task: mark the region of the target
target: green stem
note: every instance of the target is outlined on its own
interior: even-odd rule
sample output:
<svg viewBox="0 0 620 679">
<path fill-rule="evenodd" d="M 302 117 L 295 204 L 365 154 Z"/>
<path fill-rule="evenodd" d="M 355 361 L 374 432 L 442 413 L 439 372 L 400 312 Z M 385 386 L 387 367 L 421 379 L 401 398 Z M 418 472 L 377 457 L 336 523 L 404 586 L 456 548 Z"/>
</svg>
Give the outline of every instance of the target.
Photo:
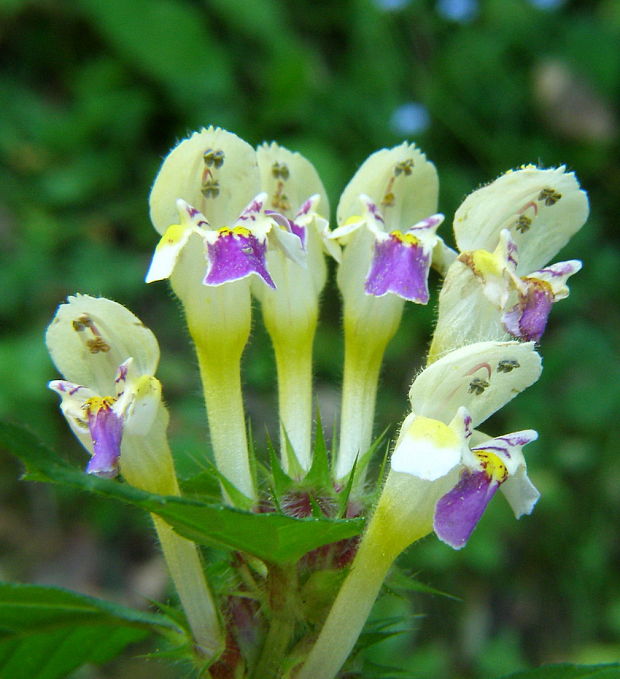
<svg viewBox="0 0 620 679">
<path fill-rule="evenodd" d="M 256 665 L 251 675 L 251 679 L 276 679 L 282 675 L 283 667 L 295 629 L 298 602 L 295 594 L 297 590 L 296 572 L 294 567 L 283 567 L 271 565 L 269 570 L 268 587 L 270 598 L 270 611 L 271 617 L 267 634 Z"/>
</svg>

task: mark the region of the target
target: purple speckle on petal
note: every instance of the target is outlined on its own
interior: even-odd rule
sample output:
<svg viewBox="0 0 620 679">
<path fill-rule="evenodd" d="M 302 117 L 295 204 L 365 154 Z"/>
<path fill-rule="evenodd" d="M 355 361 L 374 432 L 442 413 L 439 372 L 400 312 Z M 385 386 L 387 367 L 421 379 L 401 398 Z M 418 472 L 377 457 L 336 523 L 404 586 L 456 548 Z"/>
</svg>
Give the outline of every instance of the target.
<svg viewBox="0 0 620 679">
<path fill-rule="evenodd" d="M 580 270 L 581 266 L 581 262 L 574 260 L 557 263 L 537 271 L 530 275 L 533 278 L 537 278 L 537 274 L 546 274 L 554 278 L 568 277 Z"/>
<path fill-rule="evenodd" d="M 430 263 L 429 256 L 425 254 L 417 239 L 411 242 L 403 238 L 401 234 L 390 233 L 388 238 L 376 242 L 374 255 L 365 285 L 366 293 L 378 296 L 393 293 L 407 300 L 425 304 L 429 298 L 427 279 Z"/>
<path fill-rule="evenodd" d="M 118 473 L 118 460 L 120 456 L 120 449 L 123 430 L 123 421 L 110 405 L 104 404 L 90 411 L 88 415 L 88 425 L 93 445 L 93 454 L 86 469 L 87 473 L 106 478 L 114 478 Z"/>
<path fill-rule="evenodd" d="M 369 213 L 373 215 L 376 219 L 382 223 L 385 223 L 382 215 L 378 208 L 378 207 L 375 203 L 371 201 L 367 201 L 366 203 Z"/>
<path fill-rule="evenodd" d="M 216 241 L 207 245 L 209 267 L 203 282 L 207 285 L 217 286 L 227 282 L 241 279 L 253 274 L 257 274 L 272 288 L 276 287 L 266 267 L 266 244 L 259 241 L 255 236 L 236 233 L 232 230 L 221 230 Z"/>
<path fill-rule="evenodd" d="M 128 369 L 127 365 L 125 363 L 120 366 L 119 367 L 115 381 L 116 384 L 126 381 Z"/>
<path fill-rule="evenodd" d="M 490 501 L 499 487 L 498 483 L 494 481 L 483 471 L 473 471 L 465 470 L 456 486 L 439 500 L 435 508 L 434 529 L 439 539 L 455 549 L 461 549 L 468 540 Z"/>
<path fill-rule="evenodd" d="M 308 214 L 311 208 L 313 203 L 312 199 L 307 199 L 301 206 L 298 211 L 296 215 L 297 216 L 303 216 Z"/>
<path fill-rule="evenodd" d="M 465 438 L 467 439 L 471 437 L 473 432 L 472 431 L 472 418 L 468 413 L 464 418 Z"/>
<path fill-rule="evenodd" d="M 255 221 L 257 216 L 260 212 L 263 206 L 263 201 L 255 199 L 247 206 L 238 218 L 238 222 Z"/>
</svg>

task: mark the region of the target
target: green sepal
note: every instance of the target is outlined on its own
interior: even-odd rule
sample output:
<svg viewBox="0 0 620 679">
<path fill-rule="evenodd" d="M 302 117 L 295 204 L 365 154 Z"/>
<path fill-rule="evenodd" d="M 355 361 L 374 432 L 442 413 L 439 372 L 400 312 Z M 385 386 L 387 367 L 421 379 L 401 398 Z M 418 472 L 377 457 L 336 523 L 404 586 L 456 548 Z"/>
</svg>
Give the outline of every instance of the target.
<svg viewBox="0 0 620 679">
<path fill-rule="evenodd" d="M 312 513 L 313 518 L 320 518 L 326 516 L 324 511 L 322 509 L 311 491 L 308 495 L 308 499 L 311 505 Z"/>
<path fill-rule="evenodd" d="M 323 488 L 331 490 L 332 484 L 331 472 L 328 452 L 321 419 L 317 407 L 317 417 L 312 462 L 311 466 L 304 479 L 304 484 L 315 489 Z"/>
<path fill-rule="evenodd" d="M 401 616 L 392 616 L 394 617 L 385 618 L 367 623 L 354 648 L 351 658 L 354 658 L 357 653 L 369 647 L 393 637 L 412 632 L 412 628 L 409 624 L 404 626 L 405 618 Z M 407 619 L 407 624 L 411 620 Z"/>
<path fill-rule="evenodd" d="M 294 484 L 293 479 L 288 476 L 282 467 L 280 459 L 276 451 L 271 439 L 267 434 L 266 443 L 270 461 L 270 471 L 266 472 L 270 479 L 271 483 L 273 498 L 278 510 L 280 507 L 282 498 L 291 488 Z"/>
<path fill-rule="evenodd" d="M 371 445 L 365 453 L 359 457 L 359 461 L 357 467 L 357 474 L 358 478 L 365 478 L 367 468 L 375 453 L 384 440 L 389 430 L 388 426 L 384 431 L 379 434 L 373 441 Z M 351 472 L 352 476 L 353 472 Z"/>
<path fill-rule="evenodd" d="M 388 575 L 384 583 L 384 589 L 399 596 L 406 592 L 415 592 L 440 596 L 456 601 L 463 601 L 458 597 L 436 589 L 423 583 L 415 578 L 415 575 L 408 574 L 397 566 L 393 566 Z"/>
<path fill-rule="evenodd" d="M 304 469 L 301 466 L 296 456 L 291 442 L 286 429 L 282 426 L 285 442 L 285 450 L 288 467 L 288 474 L 291 478 L 300 480 L 304 477 L 305 473 Z"/>
<path fill-rule="evenodd" d="M 344 518 L 347 512 L 349 499 L 352 490 L 355 477 L 358 458 L 355 458 L 354 462 L 345 487 L 342 492 L 338 494 L 339 509 L 338 514 L 338 518 Z"/>
<path fill-rule="evenodd" d="M 250 499 L 243 493 L 211 463 L 209 462 L 210 465 L 209 472 L 217 478 L 225 492 L 234 506 L 240 509 L 248 511 L 252 510 L 255 504 L 254 500 Z"/>
</svg>

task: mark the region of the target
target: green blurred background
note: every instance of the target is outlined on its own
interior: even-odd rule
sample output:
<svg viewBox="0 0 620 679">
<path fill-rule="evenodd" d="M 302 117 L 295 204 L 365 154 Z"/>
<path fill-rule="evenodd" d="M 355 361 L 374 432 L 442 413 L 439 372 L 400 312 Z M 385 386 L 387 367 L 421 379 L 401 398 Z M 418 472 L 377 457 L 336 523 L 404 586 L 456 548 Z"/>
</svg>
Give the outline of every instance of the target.
<svg viewBox="0 0 620 679">
<path fill-rule="evenodd" d="M 616 231 L 620 169 L 617 104 L 620 98 L 620 3 L 616 0 L 293 0 L 0 0 L 0 320 L 0 416 L 24 422 L 81 465 L 86 459 L 57 411 L 56 396 L 44 386 L 56 375 L 44 349 L 43 332 L 59 301 L 74 291 L 108 296 L 130 307 L 158 334 L 163 352 L 160 374 L 173 415 L 171 433 L 182 473 L 190 473 L 193 458 L 205 449 L 206 431 L 194 362 L 178 308 L 164 284 L 142 284 L 156 237 L 146 215 L 149 186 L 167 149 L 189 132 L 208 123 L 224 126 L 253 144 L 273 139 L 303 153 L 317 165 L 335 209 L 340 191 L 369 152 L 410 138 L 437 164 L 441 183 L 440 208 L 448 217 L 443 232 L 449 240 L 450 216 L 467 193 L 510 167 L 529 162 L 550 166 L 564 163 L 574 170 L 591 197 L 590 222 L 558 257 L 584 259 L 585 269 L 572 280 L 572 297 L 558 304 L 541 346 L 546 368 L 541 380 L 486 427 L 493 434 L 524 428 L 537 428 L 541 440 L 528 447 L 530 473 L 543 495 L 533 515 L 515 523 L 504 501 L 495 501 L 465 550 L 457 554 L 433 538 L 410 550 L 400 562 L 428 584 L 461 597 L 462 601 L 424 595 L 408 601 L 388 595 L 378 606 L 388 615 L 408 614 L 412 631 L 372 649 L 371 660 L 406 668 L 414 678 L 481 679 L 550 661 L 599 662 L 620 659 L 620 456 L 617 448 L 620 380 L 619 245 Z M 60 584 L 134 604 L 145 604 L 145 596 L 164 597 L 161 565 L 142 517 L 132 510 L 71 492 L 16 482 L 19 466 L 4 454 L 0 459 L 0 578 Z M 406 409 L 406 390 L 427 343 L 434 309 L 409 305 L 401 329 L 389 348 L 379 398 L 377 430 L 397 425 Z M 341 365 L 338 294 L 333 284 L 324 294 L 323 321 L 316 348 L 317 390 L 325 421 L 335 418 Z M 260 437 L 266 423 L 275 431 L 274 370 L 270 348 L 257 316 L 244 374 L 249 414 Z M 76 677 L 177 676 L 163 664 L 126 659 L 104 669 L 86 668 Z"/>
</svg>

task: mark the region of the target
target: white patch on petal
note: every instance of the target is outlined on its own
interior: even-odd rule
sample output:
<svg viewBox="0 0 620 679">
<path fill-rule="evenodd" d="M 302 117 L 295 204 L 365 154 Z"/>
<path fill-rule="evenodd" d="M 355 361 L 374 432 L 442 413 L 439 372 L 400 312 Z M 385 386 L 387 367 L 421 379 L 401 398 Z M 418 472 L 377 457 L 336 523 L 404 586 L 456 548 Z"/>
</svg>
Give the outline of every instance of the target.
<svg viewBox="0 0 620 679">
<path fill-rule="evenodd" d="M 175 267 L 181 252 L 185 246 L 192 232 L 191 229 L 181 225 L 171 225 L 166 231 L 156 247 L 150 266 L 145 278 L 145 282 L 149 283 L 169 278 Z"/>
<path fill-rule="evenodd" d="M 132 386 L 132 390 L 129 396 L 124 415 L 126 430 L 135 435 L 147 435 L 157 415 L 161 402 L 161 384 L 157 379 L 151 376 L 143 376 Z"/>
<path fill-rule="evenodd" d="M 276 226 L 269 231 L 269 242 L 270 246 L 279 248 L 283 253 L 288 258 L 304 268 L 308 267 L 306 253 L 299 237 L 290 231 L 286 231 L 278 226 Z"/>
<path fill-rule="evenodd" d="M 359 215 L 354 215 L 341 225 L 331 231 L 328 237 L 333 240 L 338 240 L 345 239 L 356 231 L 362 227 L 366 226 L 366 219 Z"/>
<path fill-rule="evenodd" d="M 453 430 L 441 422 L 424 417 L 417 417 L 412 414 L 404 421 L 391 461 L 391 466 L 394 471 L 410 474 L 424 480 L 432 481 L 444 476 L 460 462 L 464 448 L 464 439 L 460 438 Z"/>
</svg>

